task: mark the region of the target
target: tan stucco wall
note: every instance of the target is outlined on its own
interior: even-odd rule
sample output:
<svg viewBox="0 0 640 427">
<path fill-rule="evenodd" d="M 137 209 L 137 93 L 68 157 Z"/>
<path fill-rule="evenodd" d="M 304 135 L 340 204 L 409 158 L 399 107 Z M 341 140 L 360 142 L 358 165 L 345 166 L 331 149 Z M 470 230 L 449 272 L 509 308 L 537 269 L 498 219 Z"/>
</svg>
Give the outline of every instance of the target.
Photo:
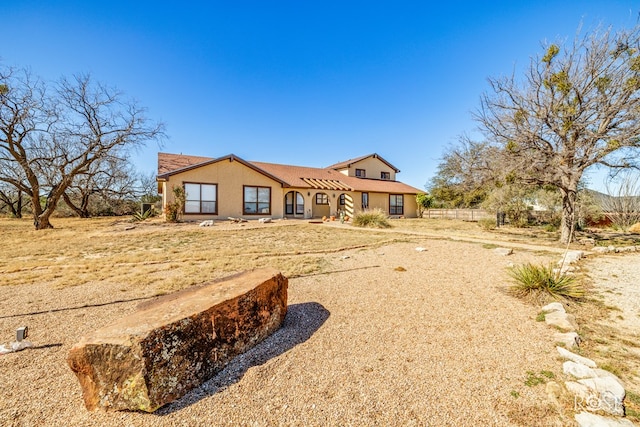
<svg viewBox="0 0 640 427">
<path fill-rule="evenodd" d="M 364 169 L 366 172 L 366 178 L 377 179 L 381 179 L 381 172 L 390 172 L 390 180 L 396 180 L 396 174 L 394 170 L 388 166 L 383 162 L 376 158 L 369 157 L 351 165 L 350 169 L 339 171 L 349 176 L 356 176 L 356 169 Z"/>
<path fill-rule="evenodd" d="M 283 217 L 284 201 L 284 193 L 281 184 L 254 170 L 237 161 L 222 160 L 218 162 L 178 174 L 170 176 L 168 181 L 163 184 L 163 207 L 173 201 L 172 186 L 182 186 L 185 182 L 206 183 L 217 184 L 218 194 L 217 198 L 218 206 L 218 215 L 184 215 L 184 219 L 188 220 L 213 219 L 219 218 L 238 217 L 256 218 L 268 216 L 278 218 Z M 243 215 L 243 185 L 267 187 L 271 187 L 271 214 Z"/>
<path fill-rule="evenodd" d="M 380 209 L 389 214 L 389 193 L 377 193 L 369 192 L 369 210 L 376 209 Z M 403 194 L 404 209 L 404 213 L 402 216 L 409 218 L 413 218 L 417 217 L 417 204 L 414 194 Z M 361 205 L 362 197 L 362 193 L 358 192 L 354 194 L 354 199 L 355 211 L 356 213 L 362 210 Z M 401 215 L 392 215 L 395 217 Z"/>
</svg>

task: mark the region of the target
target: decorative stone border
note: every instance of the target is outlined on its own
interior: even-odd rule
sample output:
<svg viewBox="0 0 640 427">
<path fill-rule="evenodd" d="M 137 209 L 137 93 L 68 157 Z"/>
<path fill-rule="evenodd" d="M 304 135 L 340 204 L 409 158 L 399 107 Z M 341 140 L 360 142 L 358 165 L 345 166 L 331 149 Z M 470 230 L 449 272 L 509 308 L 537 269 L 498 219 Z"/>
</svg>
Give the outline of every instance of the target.
<svg viewBox="0 0 640 427">
<path fill-rule="evenodd" d="M 576 381 L 564 381 L 564 389 L 574 396 L 575 408 L 581 411 L 575 415 L 575 419 L 580 427 L 603 426 L 618 426 L 625 427 L 634 425 L 630 420 L 617 417 L 623 417 L 625 413 L 624 400 L 626 393 L 623 383 L 616 375 L 602 369 L 598 369 L 594 361 L 566 350 L 579 346 L 581 340 L 576 331 L 577 327 L 574 317 L 566 312 L 562 303 L 554 302 L 542 307 L 546 324 L 560 330 L 553 336 L 557 343 L 561 343 L 565 347 L 555 346 L 558 352 L 562 358 L 566 360 L 563 364 L 563 372 L 573 377 Z M 584 256 L 584 251 L 567 251 L 558 263 L 558 267 L 562 273 L 576 270 L 574 264 Z M 549 382 L 547 386 L 547 392 L 551 399 L 556 401 L 563 392 L 563 387 L 555 382 Z M 623 252 L 614 247 L 595 247 L 594 252 L 604 253 L 613 252 Z M 593 413 L 594 411 L 611 415 L 607 417 Z"/>
</svg>

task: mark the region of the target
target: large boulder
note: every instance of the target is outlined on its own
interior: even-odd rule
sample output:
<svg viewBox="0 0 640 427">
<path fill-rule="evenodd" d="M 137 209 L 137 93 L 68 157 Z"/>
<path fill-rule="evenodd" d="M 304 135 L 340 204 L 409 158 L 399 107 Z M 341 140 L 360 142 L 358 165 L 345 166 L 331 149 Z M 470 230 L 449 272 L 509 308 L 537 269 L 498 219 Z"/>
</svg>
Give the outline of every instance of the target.
<svg viewBox="0 0 640 427">
<path fill-rule="evenodd" d="M 153 411 L 185 394 L 218 373 L 232 358 L 254 346 L 280 327 L 287 312 L 287 279 L 274 269 L 262 269 L 247 272 L 169 295 L 139 307 L 137 311 L 84 337 L 70 351 L 67 362 L 78 378 L 82 388 L 85 405 L 88 409 Z"/>
</svg>

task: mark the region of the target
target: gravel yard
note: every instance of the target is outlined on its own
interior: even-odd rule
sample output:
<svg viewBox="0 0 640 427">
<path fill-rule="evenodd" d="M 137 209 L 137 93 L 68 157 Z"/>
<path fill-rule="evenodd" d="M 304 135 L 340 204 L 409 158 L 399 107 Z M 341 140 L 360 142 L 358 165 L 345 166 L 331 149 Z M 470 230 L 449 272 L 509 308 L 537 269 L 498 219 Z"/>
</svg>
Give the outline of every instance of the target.
<svg viewBox="0 0 640 427">
<path fill-rule="evenodd" d="M 505 268 L 510 263 L 555 261 L 557 254 L 519 250 L 505 258 L 478 243 L 423 238 L 413 241 L 325 254 L 326 267 L 322 272 L 289 279 L 289 312 L 283 328 L 248 353 L 235 359 L 226 369 L 203 386 L 153 414 L 88 412 L 83 405 L 79 384 L 66 363 L 66 354 L 80 336 L 134 310 L 142 299 L 154 296 L 154 287 L 128 289 L 115 285 L 82 285 L 57 289 L 44 283 L 0 287 L 0 331 L 7 342 L 17 326 L 28 325 L 35 348 L 0 356 L 0 426 L 52 425 L 167 426 L 184 425 L 429 425 L 438 426 L 567 425 L 545 396 L 544 385 L 525 386 L 529 373 L 547 371 L 560 375 L 561 367 L 554 348 L 553 330 L 534 320 L 539 308 L 523 303 L 503 292 L 509 280 Z M 414 250 L 420 245 L 428 250 L 421 252 Z"/>
</svg>

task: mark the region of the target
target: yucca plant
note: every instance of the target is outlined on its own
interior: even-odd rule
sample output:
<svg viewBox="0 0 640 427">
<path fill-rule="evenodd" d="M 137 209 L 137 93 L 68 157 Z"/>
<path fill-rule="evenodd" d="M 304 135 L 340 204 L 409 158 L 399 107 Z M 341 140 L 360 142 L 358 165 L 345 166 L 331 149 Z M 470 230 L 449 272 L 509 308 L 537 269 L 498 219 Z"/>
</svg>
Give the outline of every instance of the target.
<svg viewBox="0 0 640 427">
<path fill-rule="evenodd" d="M 352 222 L 354 226 L 362 227 L 377 228 L 388 228 L 392 227 L 388 220 L 386 213 L 380 209 L 375 209 L 373 210 L 369 210 L 356 213 L 354 217 Z"/>
<path fill-rule="evenodd" d="M 546 293 L 557 299 L 561 297 L 572 299 L 580 299 L 586 294 L 583 285 L 573 276 L 567 274 L 555 269 L 553 264 L 546 265 L 536 265 L 528 263 L 520 266 L 514 266 L 509 269 L 509 274 L 516 282 L 511 288 L 513 292 L 520 296 L 537 296 L 541 293 Z"/>
</svg>

